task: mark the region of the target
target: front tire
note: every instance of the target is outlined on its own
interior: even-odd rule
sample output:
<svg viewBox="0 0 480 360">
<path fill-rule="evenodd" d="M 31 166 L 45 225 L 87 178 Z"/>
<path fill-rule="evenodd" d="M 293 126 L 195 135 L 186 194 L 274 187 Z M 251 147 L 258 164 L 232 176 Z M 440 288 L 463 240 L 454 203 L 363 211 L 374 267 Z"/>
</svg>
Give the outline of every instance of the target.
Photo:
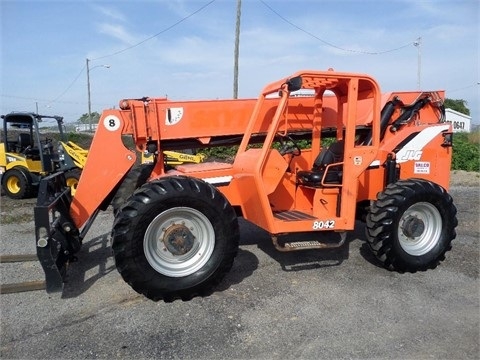
<svg viewBox="0 0 480 360">
<path fill-rule="evenodd" d="M 180 176 L 162 178 L 147 183 L 137 190 L 124 206 L 119 211 L 115 219 L 113 230 L 113 247 L 117 269 L 125 280 L 136 291 L 155 301 L 162 300 L 169 302 L 177 299 L 188 300 L 198 295 L 203 296 L 208 295 L 230 269 L 232 265 L 238 249 L 239 235 L 238 221 L 235 212 L 224 196 L 214 187 L 202 180 Z"/>
<path fill-rule="evenodd" d="M 366 236 L 370 247 L 374 254 L 387 269 L 402 272 L 410 272 L 423 271 L 435 268 L 445 257 L 445 253 L 451 249 L 451 242 L 456 236 L 455 228 L 458 222 L 456 216 L 457 211 L 452 199 L 445 189 L 434 183 L 420 179 L 413 179 L 409 180 L 401 180 L 388 185 L 373 204 L 367 217 Z"/>
<path fill-rule="evenodd" d="M 2 181 L 2 185 L 5 192 L 7 196 L 13 199 L 23 199 L 32 196 L 34 191 L 32 181 L 32 176 L 26 168 L 20 167 L 16 167 L 7 171 L 3 176 Z"/>
</svg>

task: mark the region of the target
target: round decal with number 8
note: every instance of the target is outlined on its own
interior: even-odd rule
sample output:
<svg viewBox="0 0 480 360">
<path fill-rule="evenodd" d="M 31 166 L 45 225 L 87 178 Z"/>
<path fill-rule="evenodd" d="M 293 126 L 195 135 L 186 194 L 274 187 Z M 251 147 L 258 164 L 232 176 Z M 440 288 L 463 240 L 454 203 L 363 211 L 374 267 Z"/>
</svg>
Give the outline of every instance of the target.
<svg viewBox="0 0 480 360">
<path fill-rule="evenodd" d="M 111 115 L 109 116 L 108 116 L 103 120 L 103 124 L 106 129 L 110 131 L 115 131 L 119 129 L 120 127 L 120 120 L 118 117 Z"/>
</svg>

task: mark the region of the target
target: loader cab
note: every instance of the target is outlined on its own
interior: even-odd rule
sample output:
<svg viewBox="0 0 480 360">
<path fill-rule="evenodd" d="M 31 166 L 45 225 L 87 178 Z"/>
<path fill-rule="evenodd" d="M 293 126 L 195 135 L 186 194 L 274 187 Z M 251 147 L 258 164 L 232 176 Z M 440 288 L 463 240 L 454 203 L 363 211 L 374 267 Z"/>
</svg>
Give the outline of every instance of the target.
<svg viewBox="0 0 480 360">
<path fill-rule="evenodd" d="M 33 130 L 30 122 L 12 122 L 8 121 L 8 115 L 2 116 L 3 120 L 3 128 L 2 139 L 5 146 L 5 150 L 8 152 L 21 152 L 21 148 L 26 146 L 27 141 L 30 145 L 33 137 Z"/>
<path fill-rule="evenodd" d="M 268 85 L 262 92 L 234 162 L 234 182 L 241 198 L 240 202 L 244 216 L 273 234 L 322 230 L 344 231 L 354 229 L 355 211 L 360 179 L 374 161 L 378 151 L 380 134 L 380 91 L 376 81 L 367 76 L 325 72 L 299 72 L 289 79 Z M 255 147 L 252 140 L 256 137 L 255 129 L 259 127 L 257 122 L 266 122 L 260 115 L 263 101 L 276 93 L 280 98 L 275 113 L 271 116 L 269 128 L 261 147 Z M 299 103 L 297 98 L 294 106 L 290 105 L 297 90 L 308 90 L 313 94 Z M 358 142 L 361 136 L 368 136 L 369 142 Z M 289 142 L 290 148 L 277 145 L 279 141 L 284 144 Z"/>
<path fill-rule="evenodd" d="M 39 124 L 42 120 L 42 116 L 32 113 L 14 112 L 3 116 L 3 141 L 5 153 L 9 155 L 11 159 L 17 159 L 17 161 L 24 161 L 29 169 L 31 168 L 35 171 L 52 172 L 51 159 L 47 157 L 53 153 L 53 147 L 52 140 L 47 138 L 42 139 L 39 128 Z M 6 161 L 4 158 L 1 162 Z"/>
<path fill-rule="evenodd" d="M 22 198 L 27 197 L 35 193 L 35 189 L 42 177 L 56 171 L 58 162 L 58 155 L 53 146 L 53 140 L 40 133 L 40 123 L 46 118 L 54 119 L 60 130 L 61 137 L 64 131 L 61 127 L 63 120 L 60 116 L 47 116 L 26 112 L 13 112 L 2 116 L 3 122 L 2 141 L 0 144 L 0 180 L 2 188 L 10 198 Z"/>
</svg>

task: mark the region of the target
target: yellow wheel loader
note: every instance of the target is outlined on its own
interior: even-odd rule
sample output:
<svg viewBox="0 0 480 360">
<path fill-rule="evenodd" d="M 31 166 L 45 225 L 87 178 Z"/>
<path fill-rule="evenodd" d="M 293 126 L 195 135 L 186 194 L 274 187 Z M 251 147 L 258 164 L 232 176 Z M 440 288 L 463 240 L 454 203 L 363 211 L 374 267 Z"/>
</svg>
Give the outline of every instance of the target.
<svg viewBox="0 0 480 360">
<path fill-rule="evenodd" d="M 166 170 L 173 169 L 176 165 L 189 164 L 198 164 L 204 162 L 208 155 L 201 153 L 193 154 L 192 150 L 187 149 L 181 152 L 177 151 L 173 151 L 167 150 L 163 151 L 164 162 Z M 143 151 L 145 152 L 142 152 L 141 161 L 142 164 L 153 164 L 155 160 L 155 154 Z"/>
<path fill-rule="evenodd" d="M 40 179 L 54 172 L 61 171 L 65 173 L 67 185 L 71 188 L 72 195 L 74 195 L 83 169 L 87 160 L 88 151 L 71 141 L 67 141 L 63 129 L 63 117 L 57 116 L 49 116 L 26 112 L 14 112 L 2 116 L 3 124 L 2 142 L 0 144 L 0 182 L 4 193 L 10 198 L 19 199 L 30 197 L 35 195 Z M 165 151 L 165 167 L 188 163 L 199 163 L 204 161 L 206 154 L 189 154 L 181 152 Z M 60 137 L 57 148 L 54 150 L 53 139 L 49 138 L 41 133 L 39 124 L 48 119 L 56 120 Z M 143 165 L 151 163 L 153 158 L 147 154 L 143 154 L 141 160 Z"/>
<path fill-rule="evenodd" d="M 0 144 L 0 175 L 2 191 L 10 198 L 19 199 L 34 196 L 42 178 L 54 172 L 61 171 L 65 173 L 67 183 L 74 194 L 83 168 L 86 161 L 87 151 L 70 141 L 66 141 L 66 137 L 63 131 L 63 118 L 59 116 L 49 116 L 26 112 L 13 112 L 2 116 L 3 122 L 2 142 Z M 41 133 L 39 124 L 51 118 L 56 121 L 61 140 L 55 150 L 52 139 Z"/>
</svg>

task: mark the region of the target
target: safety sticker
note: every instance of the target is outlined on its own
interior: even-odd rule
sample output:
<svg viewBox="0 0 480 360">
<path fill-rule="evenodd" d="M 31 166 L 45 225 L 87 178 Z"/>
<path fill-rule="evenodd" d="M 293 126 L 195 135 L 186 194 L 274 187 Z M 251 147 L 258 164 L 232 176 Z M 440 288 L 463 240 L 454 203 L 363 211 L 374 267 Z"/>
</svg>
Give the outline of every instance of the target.
<svg viewBox="0 0 480 360">
<path fill-rule="evenodd" d="M 430 174 L 430 162 L 420 162 L 418 161 L 414 163 L 414 173 L 417 174 Z"/>
<path fill-rule="evenodd" d="M 166 112 L 165 123 L 167 125 L 173 125 L 179 122 L 182 118 L 184 113 L 184 109 L 181 107 L 175 108 L 171 107 L 173 108 L 168 108 Z"/>
</svg>

